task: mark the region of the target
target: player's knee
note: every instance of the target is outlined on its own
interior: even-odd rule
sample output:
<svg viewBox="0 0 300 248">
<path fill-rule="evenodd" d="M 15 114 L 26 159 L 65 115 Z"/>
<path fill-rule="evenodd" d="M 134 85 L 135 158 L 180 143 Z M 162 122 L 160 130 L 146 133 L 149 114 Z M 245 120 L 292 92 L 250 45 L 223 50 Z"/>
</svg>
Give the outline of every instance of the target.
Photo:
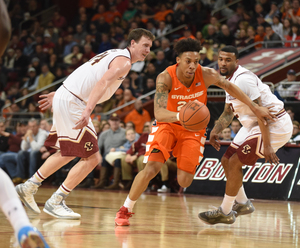
<svg viewBox="0 0 300 248">
<path fill-rule="evenodd" d="M 161 168 L 162 164 L 163 163 L 155 162 L 150 161 L 146 166 L 143 171 L 144 171 L 144 175 L 145 179 L 150 181 L 152 179 L 158 174 Z"/>
<path fill-rule="evenodd" d="M 193 180 L 190 178 L 182 177 L 178 177 L 177 180 L 178 180 L 178 184 L 182 187 L 185 188 L 190 186 Z"/>
</svg>

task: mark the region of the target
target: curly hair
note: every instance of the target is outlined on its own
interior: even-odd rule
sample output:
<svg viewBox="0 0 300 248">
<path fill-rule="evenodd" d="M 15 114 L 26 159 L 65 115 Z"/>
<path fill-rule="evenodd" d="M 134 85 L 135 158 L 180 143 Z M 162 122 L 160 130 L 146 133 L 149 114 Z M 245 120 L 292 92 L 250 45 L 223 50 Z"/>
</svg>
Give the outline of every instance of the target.
<svg viewBox="0 0 300 248">
<path fill-rule="evenodd" d="M 180 56 L 185 52 L 199 52 L 202 48 L 200 42 L 197 40 L 189 38 L 185 39 L 180 40 L 177 44 L 176 44 L 174 49 L 178 56 Z"/>
</svg>

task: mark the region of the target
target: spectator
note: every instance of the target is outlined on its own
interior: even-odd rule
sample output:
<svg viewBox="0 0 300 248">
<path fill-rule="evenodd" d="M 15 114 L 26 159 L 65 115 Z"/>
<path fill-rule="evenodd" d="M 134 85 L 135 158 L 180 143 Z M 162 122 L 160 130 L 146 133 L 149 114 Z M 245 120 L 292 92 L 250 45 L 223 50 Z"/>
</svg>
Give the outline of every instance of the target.
<svg viewBox="0 0 300 248">
<path fill-rule="evenodd" d="M 131 101 L 132 101 L 136 99 L 132 94 L 131 90 L 127 89 L 125 89 L 124 92 L 124 96 L 122 100 L 118 103 L 117 107 L 119 107 L 130 102 Z M 118 114 L 127 113 L 134 109 L 134 103 L 131 104 L 126 106 L 116 112 Z"/>
<path fill-rule="evenodd" d="M 125 123 L 129 122 L 130 121 L 134 123 L 136 129 L 135 129 L 137 133 L 142 133 L 144 125 L 144 123 L 151 120 L 151 118 L 149 112 L 143 108 L 142 100 L 141 99 L 137 99 L 134 104 L 134 108 L 125 118 Z"/>
<path fill-rule="evenodd" d="M 35 158 L 40 149 L 43 145 L 48 135 L 46 131 L 39 128 L 39 121 L 33 118 L 28 121 L 28 128 L 25 134 L 21 143 L 21 149 L 18 153 L 17 158 L 17 176 L 13 180 L 14 183 L 21 183 L 27 178 L 31 177 L 35 172 L 38 168 L 37 167 L 36 160 Z M 28 169 L 29 173 L 26 173 Z"/>
<path fill-rule="evenodd" d="M 51 48 L 54 49 L 55 45 L 52 41 L 51 38 L 51 36 L 47 31 L 44 35 L 44 44 L 42 45 L 43 49 L 44 54 L 45 53 L 48 53 Z"/>
<path fill-rule="evenodd" d="M 110 49 L 112 49 L 112 43 L 110 41 L 109 34 L 107 33 L 102 33 L 102 42 L 100 44 L 98 49 L 98 53 L 101 53 L 106 51 Z"/>
<path fill-rule="evenodd" d="M 3 59 L 3 66 L 7 69 L 12 70 L 14 69 L 15 55 L 15 50 L 11 48 L 10 47 L 7 51 L 7 52 Z"/>
<path fill-rule="evenodd" d="M 27 72 L 27 68 L 29 60 L 29 57 L 23 54 L 22 49 L 17 48 L 16 50 L 14 64 L 14 68 L 18 74 L 19 77 L 23 77 L 25 76 Z"/>
<path fill-rule="evenodd" d="M 238 4 L 236 9 L 234 15 L 228 18 L 227 23 L 226 23 L 229 28 L 231 34 L 234 34 L 236 31 L 238 27 L 238 23 L 244 20 L 244 6 L 240 4 Z"/>
<path fill-rule="evenodd" d="M 166 60 L 165 55 L 163 51 L 158 51 L 156 55 L 156 59 L 157 58 L 155 63 L 154 64 L 156 71 L 157 75 L 158 74 L 165 70 L 169 65 L 169 61 Z"/>
<path fill-rule="evenodd" d="M 208 29 L 209 25 L 213 25 L 215 28 L 215 30 L 219 31 L 221 25 L 218 20 L 215 16 L 211 16 L 210 19 L 210 20 L 209 24 L 207 24 L 203 27 L 202 32 L 203 37 L 206 39 L 208 38 L 206 38 L 208 35 Z"/>
<path fill-rule="evenodd" d="M 41 64 L 47 63 L 48 61 L 48 54 L 47 54 L 43 52 L 43 48 L 41 44 L 37 44 L 35 48 L 35 52 L 32 54 L 32 58 L 38 58 Z"/>
<path fill-rule="evenodd" d="M 125 143 L 126 139 L 125 130 L 120 128 L 119 125 L 120 121 L 120 117 L 115 113 L 113 113 L 110 117 L 109 119 L 110 129 L 105 131 L 100 134 L 98 141 L 98 145 L 103 158 L 102 164 L 100 172 L 100 179 L 98 183 L 96 184 L 94 188 L 98 188 L 101 189 L 107 186 L 108 180 L 109 168 L 110 170 L 111 166 L 105 159 L 105 156 L 110 152 L 111 148 L 115 148 L 119 147 Z M 120 172 L 121 165 L 116 163 L 115 162 L 114 169 L 115 173 Z"/>
<path fill-rule="evenodd" d="M 144 88 L 143 92 L 142 90 L 143 95 L 148 93 L 156 89 L 156 87 L 154 79 L 150 78 L 147 79 L 146 88 Z M 145 99 L 144 97 L 144 100 L 149 101 L 149 100 L 154 99 L 154 94 L 153 94 L 149 96 L 148 95 Z"/>
<path fill-rule="evenodd" d="M 41 69 L 40 60 L 36 57 L 34 57 L 31 61 L 31 67 L 33 67 L 35 69 L 36 73 L 36 75 L 40 75 L 41 71 Z"/>
<path fill-rule="evenodd" d="M 291 20 L 289 19 L 284 19 L 283 24 L 283 35 L 285 39 L 286 39 L 286 38 L 289 34 L 291 30 Z"/>
<path fill-rule="evenodd" d="M 63 60 L 64 62 L 65 63 L 69 65 L 72 64 L 72 58 L 75 56 L 78 60 L 79 61 L 80 61 L 83 55 L 80 51 L 80 47 L 78 45 L 74 45 L 72 48 L 72 52 L 66 56 L 65 56 Z"/>
<path fill-rule="evenodd" d="M 96 120 L 95 119 L 99 121 L 104 118 L 103 111 L 103 106 L 101 102 L 100 104 L 96 104 L 96 105 L 92 114 L 91 117 L 92 120 Z"/>
<path fill-rule="evenodd" d="M 270 24 L 274 24 L 274 17 L 277 16 L 279 21 L 280 21 L 281 14 L 279 8 L 278 10 L 278 5 L 277 3 L 273 1 L 270 6 L 271 7 L 269 13 L 265 16 L 265 20 Z"/>
<path fill-rule="evenodd" d="M 288 18 L 292 18 L 290 19 L 294 22 L 292 23 L 297 23 L 298 19 L 300 16 L 300 9 L 299 0 L 293 0 L 292 3 L 292 9 L 291 7 L 288 11 Z"/>
<path fill-rule="evenodd" d="M 68 34 L 68 35 L 66 39 L 66 43 L 67 43 L 64 47 L 63 57 L 65 57 L 66 56 L 72 52 L 72 48 L 76 45 L 78 44 L 74 41 L 73 36 L 72 34 Z"/>
<path fill-rule="evenodd" d="M 189 38 L 196 39 L 195 36 L 193 36 L 190 28 L 189 27 L 185 27 L 183 34 L 183 36 L 178 39 L 180 40 Z"/>
<path fill-rule="evenodd" d="M 293 131 L 290 141 L 290 143 L 293 143 L 297 141 L 299 142 L 300 140 L 300 131 L 299 127 L 300 125 L 298 121 L 294 121 L 292 122 L 293 124 Z"/>
<path fill-rule="evenodd" d="M 6 122 L 5 118 L 1 117 L 0 118 L 0 155 L 4 153 L 8 150 L 9 146 L 8 141 L 8 135 L 5 134 L 5 126 Z"/>
<path fill-rule="evenodd" d="M 200 59 L 199 64 L 202 66 L 206 66 L 212 63 L 213 62 L 209 60 L 206 56 L 207 51 L 205 47 L 202 47 L 202 48 L 199 53 L 200 55 Z"/>
<path fill-rule="evenodd" d="M 166 60 L 170 62 L 174 61 L 173 60 L 172 53 L 173 55 L 173 53 L 170 47 L 170 43 L 169 39 L 165 38 L 162 38 L 161 41 L 161 47 L 164 53 L 165 57 Z"/>
<path fill-rule="evenodd" d="M 281 40 L 284 40 L 285 38 L 283 32 L 283 25 L 280 21 L 280 14 L 276 14 L 275 16 L 274 14 L 272 21 L 273 19 L 272 24 L 272 28 L 275 33 L 280 36 Z"/>
<path fill-rule="evenodd" d="M 48 62 L 50 72 L 54 74 L 56 73 L 56 69 L 58 65 L 57 56 L 57 55 L 53 53 L 53 54 L 50 55 L 49 64 Z"/>
<path fill-rule="evenodd" d="M 204 38 L 206 39 L 212 44 L 218 44 L 218 39 L 217 35 L 218 37 L 217 33 L 218 31 L 215 26 L 214 26 L 210 24 L 209 26 L 208 24 L 207 33 L 208 33 L 206 37 Z"/>
<path fill-rule="evenodd" d="M 234 138 L 240 129 L 241 128 L 241 124 L 238 119 L 233 119 L 230 125 L 231 133 L 231 139 L 235 139 Z"/>
<path fill-rule="evenodd" d="M 52 20 L 53 26 L 60 30 L 64 29 L 67 25 L 67 22 L 65 17 L 61 16 L 59 12 L 57 11 L 55 11 L 53 15 L 53 19 Z"/>
<path fill-rule="evenodd" d="M 29 103 L 33 101 L 33 98 L 31 97 L 26 97 L 28 98 L 24 99 L 18 103 L 18 105 L 20 108 L 22 112 L 27 110 L 29 105 Z M 30 93 L 29 92 L 27 88 L 23 88 L 21 91 L 22 97 L 26 96 Z"/>
<path fill-rule="evenodd" d="M 296 81 L 296 73 L 293 69 L 289 69 L 287 73 L 287 76 L 286 80 L 279 82 L 279 84 L 276 88 L 280 96 L 286 100 L 287 101 L 291 101 L 295 100 L 295 96 L 300 89 L 300 85 L 298 84 L 294 84 L 292 83 Z M 290 85 L 289 83 L 290 81 Z"/>
<path fill-rule="evenodd" d="M 285 106 L 286 111 L 290 116 L 291 120 L 294 121 L 295 112 L 294 111 L 293 107 L 291 107 L 287 106 L 286 108 Z"/>
<path fill-rule="evenodd" d="M 40 74 L 38 84 L 36 88 L 36 90 L 38 90 L 46 86 L 50 85 L 54 81 L 55 77 L 49 70 L 49 68 L 47 64 L 44 64 L 42 67 L 42 74 Z"/>
<path fill-rule="evenodd" d="M 122 18 L 127 21 L 132 21 L 134 17 L 138 10 L 137 9 L 133 1 L 129 1 L 128 6 L 128 7 L 124 13 L 123 14 Z"/>
<path fill-rule="evenodd" d="M 254 38 L 254 43 L 258 42 L 262 42 L 264 41 L 265 31 L 263 26 L 259 25 L 257 28 L 257 33 Z M 262 48 L 263 44 L 262 43 L 260 44 L 255 45 L 255 49 L 257 50 L 261 48 Z"/>
<path fill-rule="evenodd" d="M 77 44 L 82 45 L 84 44 L 86 35 L 87 35 L 87 32 L 83 30 L 83 28 L 81 24 L 77 24 L 76 27 L 76 32 L 73 37 L 74 40 Z"/>
<path fill-rule="evenodd" d="M 29 36 L 26 39 L 26 44 L 23 50 L 23 54 L 29 57 L 32 57 L 30 56 L 34 53 L 35 49 L 35 43 L 33 39 L 33 37 Z"/>
<path fill-rule="evenodd" d="M 3 136 L 1 135 L 8 137 L 8 148 L 7 152 L 0 155 L 0 168 L 5 169 L 8 173 L 11 178 L 15 178 L 17 175 L 17 166 L 16 168 L 17 160 L 17 156 L 18 152 L 20 149 L 22 138 L 26 132 L 27 128 L 27 127 L 26 123 L 22 121 L 23 122 L 18 122 L 16 126 L 16 133 L 15 135 L 11 133 L 5 131 L 1 131 L 0 135 Z"/>
<path fill-rule="evenodd" d="M 82 56 L 82 63 L 85 63 L 86 62 L 96 55 L 92 50 L 92 45 L 87 43 L 87 44 L 84 45 L 84 52 Z"/>
<path fill-rule="evenodd" d="M 282 47 L 282 42 L 280 36 L 274 32 L 270 24 L 265 27 L 265 33 L 266 33 L 264 37 L 264 42 L 263 47 L 266 48 L 271 48 Z"/>
<path fill-rule="evenodd" d="M 285 47 L 296 47 L 300 46 L 300 34 L 299 25 L 297 24 L 292 24 L 291 29 L 287 36 L 286 35 L 286 40 L 289 41 L 296 41 L 294 42 L 287 42 L 285 43 Z"/>
<path fill-rule="evenodd" d="M 228 128 L 223 129 L 221 133 L 222 139 L 222 141 L 230 141 L 232 140 L 231 135 L 231 131 L 232 131 L 230 127 L 226 127 Z"/>
</svg>

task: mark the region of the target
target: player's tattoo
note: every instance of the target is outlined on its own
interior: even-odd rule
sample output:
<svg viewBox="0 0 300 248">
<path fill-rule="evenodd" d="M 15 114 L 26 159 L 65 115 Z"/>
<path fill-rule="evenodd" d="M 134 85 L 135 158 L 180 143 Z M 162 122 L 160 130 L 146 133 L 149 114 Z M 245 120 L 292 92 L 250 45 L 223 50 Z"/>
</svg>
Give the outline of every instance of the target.
<svg viewBox="0 0 300 248">
<path fill-rule="evenodd" d="M 225 90 L 227 90 L 228 86 L 228 82 L 230 81 L 228 81 L 224 78 L 223 77 L 219 77 L 220 80 L 215 83 L 215 85 Z"/>
<path fill-rule="evenodd" d="M 229 104 L 225 104 L 224 110 L 220 117 L 219 118 L 216 122 L 216 123 L 213 129 L 217 133 L 219 133 L 224 129 L 229 126 L 234 116 L 234 114 Z"/>
<path fill-rule="evenodd" d="M 154 100 L 155 107 L 162 108 L 167 108 L 168 92 L 169 92 L 168 87 L 165 83 L 161 82 L 158 82 L 156 85 L 156 91 L 155 95 Z"/>
</svg>

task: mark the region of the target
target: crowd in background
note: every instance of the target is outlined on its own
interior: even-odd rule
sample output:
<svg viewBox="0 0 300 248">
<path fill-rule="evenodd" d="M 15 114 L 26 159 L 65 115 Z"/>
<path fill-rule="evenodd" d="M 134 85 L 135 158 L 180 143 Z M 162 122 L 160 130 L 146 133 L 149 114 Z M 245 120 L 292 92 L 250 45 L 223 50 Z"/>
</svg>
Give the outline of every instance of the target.
<svg viewBox="0 0 300 248">
<path fill-rule="evenodd" d="M 232 45 L 242 49 L 241 57 L 263 47 L 296 47 L 300 45 L 300 9 L 299 0 L 269 1 L 270 0 L 243 1 L 226 8 L 212 16 L 210 12 L 232 1 L 224 0 L 211 1 L 207 0 L 164 1 L 146 0 L 91 0 L 79 1 L 77 14 L 72 18 L 65 18 L 58 9 L 54 12 L 51 20 L 42 24 L 41 18 L 37 14 L 43 10 L 54 5 L 51 1 L 22 0 L 10 0 L 9 10 L 13 31 L 11 40 L 4 55 L 0 59 L 0 85 L 1 99 L 0 104 L 6 127 L 18 127 L 9 132 L 18 135 L 22 121 L 44 120 L 43 117 L 51 117 L 51 111 L 41 113 L 37 106 L 38 94 L 26 99 L 16 102 L 19 98 L 47 86 L 67 76 L 77 68 L 97 54 L 110 49 L 127 47 L 127 34 L 134 28 L 145 28 L 151 31 L 157 38 L 154 42 L 150 53 L 143 62 L 134 63 L 130 72 L 112 98 L 103 103 L 96 106 L 92 118 L 100 140 L 104 130 L 111 130 L 113 119 L 106 120 L 104 113 L 131 101 L 138 99 L 135 103 L 116 111 L 120 123 L 114 128 L 125 127 L 129 122 L 135 127 L 133 131 L 142 136 L 145 131 L 145 124 L 152 120 L 147 110 L 143 108 L 143 104 L 153 98 L 153 94 L 141 100 L 139 97 L 154 90 L 157 75 L 170 65 L 175 63 L 176 57 L 173 48 L 178 40 L 186 38 L 198 39 L 204 45 L 200 53 L 200 65 L 205 66 L 211 66 L 218 70 L 217 64 L 211 64 L 217 60 L 218 49 L 226 45 Z M 236 132 L 234 128 L 229 128 L 221 134 L 223 140 L 231 140 Z M 32 175 L 25 175 L 16 170 L 11 173 L 11 177 L 16 178 L 15 182 L 19 182 Z M 52 151 L 42 147 L 37 148 L 39 157 L 46 153 L 40 160 L 44 160 Z M 103 156 L 124 144 L 118 144 L 118 147 L 101 147 L 107 151 L 101 151 Z M 40 95 L 56 89 L 62 84 L 58 84 L 41 92 Z M 115 181 L 120 182 L 120 170 L 115 173 Z M 126 156 L 118 160 L 128 163 L 134 163 L 129 158 L 125 161 Z M 126 143 L 126 131 L 122 132 L 122 140 Z M 265 41 L 250 48 L 248 46 L 259 41 Z M 52 121 L 47 121 L 47 132 Z M 177 31 L 170 33 L 168 32 L 179 27 Z M 102 180 L 100 174 L 98 187 Z M 218 22 L 225 17 L 225 22 Z M 296 75 L 295 70 L 289 73 Z M 299 123 L 294 122 L 298 127 L 299 134 Z M 14 153 L 14 158 L 19 161 Z"/>
</svg>

